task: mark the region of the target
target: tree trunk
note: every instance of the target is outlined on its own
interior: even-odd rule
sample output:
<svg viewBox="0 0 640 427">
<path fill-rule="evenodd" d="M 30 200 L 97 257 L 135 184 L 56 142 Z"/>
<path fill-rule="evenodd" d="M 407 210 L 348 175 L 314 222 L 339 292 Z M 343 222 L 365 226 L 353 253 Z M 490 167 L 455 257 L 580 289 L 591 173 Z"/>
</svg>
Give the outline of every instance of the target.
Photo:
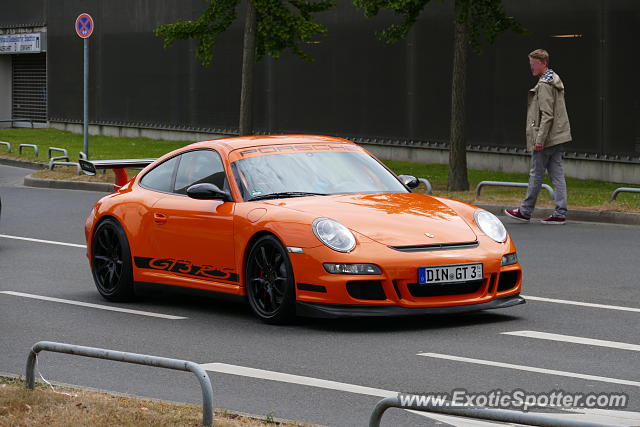
<svg viewBox="0 0 640 427">
<path fill-rule="evenodd" d="M 449 164 L 448 187 L 449 191 L 467 191 L 469 187 L 467 172 L 466 145 L 465 124 L 466 126 L 465 108 L 466 76 L 468 45 L 468 29 L 466 23 L 455 21 L 454 45 L 453 73 L 452 86 L 452 102 L 450 132 L 450 147 Z M 456 7 L 458 7 L 458 0 L 456 0 Z"/>
<path fill-rule="evenodd" d="M 253 133 L 252 124 L 253 90 L 254 67 L 256 54 L 256 10 L 252 1 L 248 0 L 244 33 L 243 53 L 242 74 L 242 83 L 240 105 L 239 135 L 249 135 Z"/>
</svg>

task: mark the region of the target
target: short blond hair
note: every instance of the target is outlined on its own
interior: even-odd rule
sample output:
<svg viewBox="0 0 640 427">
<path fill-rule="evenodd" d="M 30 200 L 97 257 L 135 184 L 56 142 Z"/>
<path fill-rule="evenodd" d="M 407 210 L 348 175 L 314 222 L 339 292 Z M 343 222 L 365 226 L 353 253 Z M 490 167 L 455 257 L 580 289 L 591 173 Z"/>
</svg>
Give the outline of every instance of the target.
<svg viewBox="0 0 640 427">
<path fill-rule="evenodd" d="M 530 58 L 537 59 L 542 62 L 548 64 L 549 62 L 549 54 L 546 50 L 542 49 L 536 49 L 528 54 L 529 59 Z"/>
</svg>

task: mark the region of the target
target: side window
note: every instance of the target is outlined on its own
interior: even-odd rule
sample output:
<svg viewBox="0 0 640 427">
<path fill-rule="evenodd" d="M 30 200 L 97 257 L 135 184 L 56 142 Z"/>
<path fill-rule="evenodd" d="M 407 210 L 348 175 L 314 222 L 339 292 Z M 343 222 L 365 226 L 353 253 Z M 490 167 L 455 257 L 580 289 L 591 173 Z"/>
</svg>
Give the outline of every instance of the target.
<svg viewBox="0 0 640 427">
<path fill-rule="evenodd" d="M 219 189 L 226 189 L 226 175 L 222 161 L 218 153 L 212 150 L 196 150 L 182 154 L 176 177 L 174 192 L 180 194 L 186 194 L 187 188 L 194 184 L 205 183 L 215 184 Z"/>
<path fill-rule="evenodd" d="M 140 185 L 147 189 L 165 192 L 172 192 L 172 180 L 175 167 L 178 162 L 178 155 L 162 163 L 144 175 L 140 181 Z"/>
</svg>

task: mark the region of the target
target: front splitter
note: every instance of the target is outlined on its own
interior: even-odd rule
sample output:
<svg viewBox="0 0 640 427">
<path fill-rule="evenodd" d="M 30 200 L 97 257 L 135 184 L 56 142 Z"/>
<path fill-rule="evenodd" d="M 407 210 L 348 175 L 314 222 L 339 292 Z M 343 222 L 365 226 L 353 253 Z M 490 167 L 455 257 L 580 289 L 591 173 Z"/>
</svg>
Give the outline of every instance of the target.
<svg viewBox="0 0 640 427">
<path fill-rule="evenodd" d="M 484 310 L 505 308 L 526 303 L 526 300 L 518 294 L 497 298 L 485 303 L 465 305 L 441 307 L 411 308 L 396 306 L 362 305 L 344 305 L 320 303 L 311 303 L 298 301 L 296 304 L 296 314 L 300 316 L 320 318 L 366 317 L 405 316 L 411 316 L 431 314 L 446 314 L 463 313 Z"/>
</svg>

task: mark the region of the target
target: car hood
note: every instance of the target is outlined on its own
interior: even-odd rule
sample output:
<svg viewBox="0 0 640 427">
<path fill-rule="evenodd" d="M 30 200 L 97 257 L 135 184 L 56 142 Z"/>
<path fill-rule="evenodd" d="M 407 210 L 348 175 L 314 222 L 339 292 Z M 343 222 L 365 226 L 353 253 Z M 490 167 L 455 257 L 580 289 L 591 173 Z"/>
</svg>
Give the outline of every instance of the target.
<svg viewBox="0 0 640 427">
<path fill-rule="evenodd" d="M 350 229 L 388 246 L 400 246 L 471 242 L 476 241 L 476 235 L 467 223 L 450 207 L 433 197 L 417 193 L 386 193 L 382 194 L 360 194 L 305 197 L 273 200 L 268 203 L 281 207 L 307 213 L 313 216 L 330 218 L 338 221 Z"/>
</svg>

